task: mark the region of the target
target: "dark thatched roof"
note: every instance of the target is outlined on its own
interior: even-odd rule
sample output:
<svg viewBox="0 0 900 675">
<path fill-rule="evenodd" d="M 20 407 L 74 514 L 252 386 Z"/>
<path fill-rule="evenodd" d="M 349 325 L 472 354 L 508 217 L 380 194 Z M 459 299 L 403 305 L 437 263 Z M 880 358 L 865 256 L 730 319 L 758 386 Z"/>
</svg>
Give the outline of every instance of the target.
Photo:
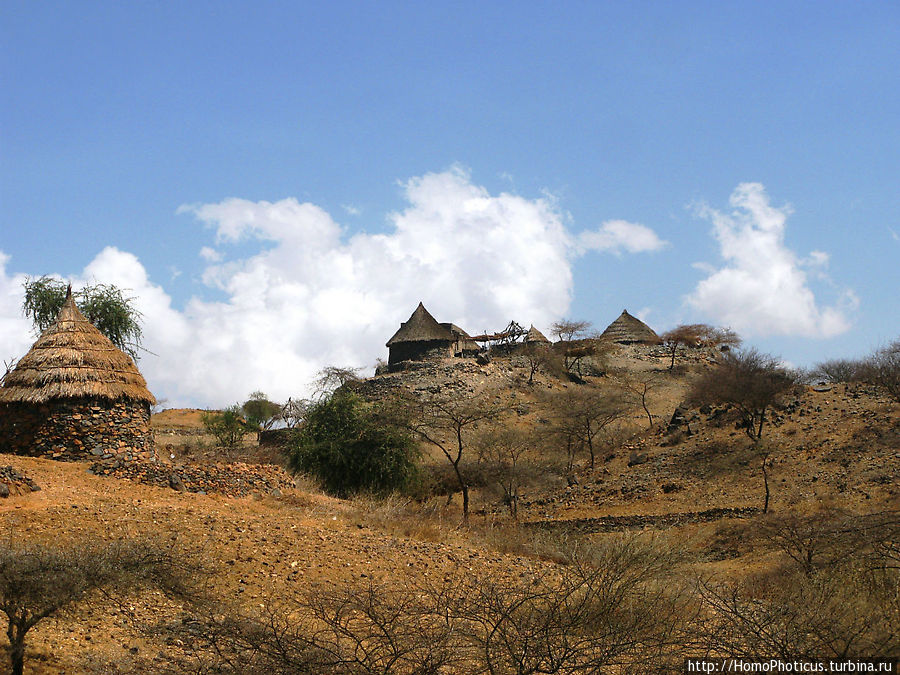
<svg viewBox="0 0 900 675">
<path fill-rule="evenodd" d="M 450 329 L 439 324 L 421 302 L 406 322 L 402 323 L 399 329 L 389 340 L 385 345 L 389 347 L 395 344 L 412 342 L 435 341 L 453 342 L 456 338 Z"/>
<path fill-rule="evenodd" d="M 633 343 L 660 344 L 660 337 L 647 325 L 627 312 L 627 310 L 623 310 L 622 314 L 606 328 L 599 339 L 619 343 L 629 344 Z"/>
<path fill-rule="evenodd" d="M 531 325 L 524 339 L 525 343 L 545 343 L 549 344 L 550 340 L 544 335 L 538 329 Z"/>
<path fill-rule="evenodd" d="M 113 400 L 128 399 L 154 404 L 155 400 L 133 360 L 116 346 L 83 316 L 70 293 L 53 324 L 43 332 L 31 349 L 0 382 L 0 403 L 21 402 L 39 404 L 50 400 L 88 397 Z"/>
</svg>

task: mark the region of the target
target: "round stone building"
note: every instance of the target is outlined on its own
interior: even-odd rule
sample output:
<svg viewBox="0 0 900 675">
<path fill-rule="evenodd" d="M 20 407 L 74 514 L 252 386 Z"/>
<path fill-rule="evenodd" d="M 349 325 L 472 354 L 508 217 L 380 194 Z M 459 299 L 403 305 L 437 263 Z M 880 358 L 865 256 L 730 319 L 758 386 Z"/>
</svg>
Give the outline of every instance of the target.
<svg viewBox="0 0 900 675">
<path fill-rule="evenodd" d="M 119 349 L 79 312 L 70 291 L 53 325 L 43 332 L 31 349 L 0 381 L 0 452 L 60 459 L 100 458 L 126 460 L 154 458 L 150 427 L 150 406 L 156 402 L 131 357 Z"/>
</svg>

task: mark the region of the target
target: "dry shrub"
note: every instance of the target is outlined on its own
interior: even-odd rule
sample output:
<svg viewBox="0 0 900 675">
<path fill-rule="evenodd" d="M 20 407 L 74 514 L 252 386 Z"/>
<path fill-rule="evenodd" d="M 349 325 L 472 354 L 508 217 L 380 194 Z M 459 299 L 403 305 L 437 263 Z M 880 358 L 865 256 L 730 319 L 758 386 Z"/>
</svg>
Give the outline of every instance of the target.
<svg viewBox="0 0 900 675">
<path fill-rule="evenodd" d="M 478 575 L 447 577 L 435 582 L 407 580 L 404 584 L 338 588 L 313 588 L 253 612 L 231 610 L 226 616 L 211 616 L 190 624 L 205 646 L 203 663 L 191 665 L 194 672 L 245 673 L 309 673 L 351 675 L 436 675 L 440 673 L 595 673 L 608 666 L 619 666 L 619 672 L 641 672 L 676 663 L 684 636 L 680 629 L 692 608 L 692 600 L 671 579 L 672 558 L 665 550 L 639 538 L 627 537 L 569 549 L 564 565 L 549 566 L 534 576 L 507 578 Z"/>
<path fill-rule="evenodd" d="M 156 588 L 168 595 L 191 599 L 199 599 L 204 568 L 194 554 L 178 548 L 172 541 L 155 541 L 148 538 L 132 539 L 117 539 L 106 543 L 82 540 L 41 543 L 19 543 L 11 538 L 0 543 L 0 610 L 7 618 L 7 632 L 11 674 L 20 675 L 23 671 L 27 633 L 44 619 L 69 612 L 96 593 L 126 595 L 145 588 Z"/>
<path fill-rule="evenodd" d="M 825 511 L 804 517 L 786 516 L 765 519 L 760 531 L 761 536 L 785 554 L 788 562 L 765 573 L 752 576 L 740 583 L 728 584 L 704 582 L 699 585 L 707 613 L 697 630 L 706 649 L 736 657 L 798 659 L 844 658 L 876 655 L 890 657 L 900 656 L 900 635 L 895 631 L 900 619 L 900 519 L 897 512 L 854 517 L 838 511 Z"/>
</svg>

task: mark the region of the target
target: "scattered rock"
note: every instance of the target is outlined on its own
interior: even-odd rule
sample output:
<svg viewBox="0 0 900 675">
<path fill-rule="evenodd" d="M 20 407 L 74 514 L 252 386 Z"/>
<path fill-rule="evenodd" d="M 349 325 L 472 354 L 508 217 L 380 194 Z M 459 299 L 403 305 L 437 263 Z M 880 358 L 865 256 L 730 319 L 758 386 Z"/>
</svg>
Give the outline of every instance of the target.
<svg viewBox="0 0 900 675">
<path fill-rule="evenodd" d="M 27 494 L 31 492 L 39 491 L 40 487 L 29 478 L 15 470 L 12 466 L 0 466 L 0 498 L 6 498 L 11 496 Z"/>
</svg>

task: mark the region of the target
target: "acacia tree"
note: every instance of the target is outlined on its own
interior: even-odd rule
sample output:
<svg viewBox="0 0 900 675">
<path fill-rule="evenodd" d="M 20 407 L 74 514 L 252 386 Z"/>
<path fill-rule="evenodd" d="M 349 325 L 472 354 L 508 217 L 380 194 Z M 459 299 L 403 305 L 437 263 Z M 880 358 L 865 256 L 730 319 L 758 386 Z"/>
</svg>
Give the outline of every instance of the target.
<svg viewBox="0 0 900 675">
<path fill-rule="evenodd" d="M 141 348 L 142 331 L 140 326 L 141 314 L 133 305 L 134 298 L 126 297 L 117 286 L 106 284 L 90 284 L 73 293 L 77 306 L 84 316 L 118 347 L 136 359 Z M 71 289 L 67 282 L 47 276 L 26 279 L 23 284 L 24 290 L 23 312 L 32 322 L 37 333 L 41 333 L 53 324 Z"/>
<path fill-rule="evenodd" d="M 558 375 L 562 367 L 560 360 L 555 352 L 545 343 L 528 342 L 523 345 L 520 352 L 525 359 L 529 370 L 528 385 L 533 384 L 534 376 L 538 371 L 542 370 L 549 374 Z"/>
<path fill-rule="evenodd" d="M 653 427 L 654 423 L 652 414 L 648 406 L 648 394 L 658 386 L 658 372 L 649 371 L 651 372 L 638 373 L 623 380 L 623 385 L 626 390 L 636 397 L 648 419 L 649 426 Z"/>
<path fill-rule="evenodd" d="M 11 674 L 23 674 L 27 633 L 46 618 L 55 616 L 80 602 L 91 592 L 97 589 L 126 592 L 148 586 L 160 589 L 167 593 L 184 597 L 190 597 L 195 579 L 190 576 L 202 571 L 199 561 L 182 553 L 172 551 L 165 543 L 148 540 L 117 540 L 103 545 L 82 543 L 66 544 L 59 543 L 14 545 L 10 542 L 0 543 L 0 612 L 6 616 Z"/>
<path fill-rule="evenodd" d="M 587 339 L 592 324 L 586 321 L 563 319 L 551 325 L 551 333 L 557 337 L 562 354 L 565 371 L 571 376 L 576 375 L 581 378 L 581 361 L 586 357 L 594 355 L 598 350 L 595 341 Z"/>
<path fill-rule="evenodd" d="M 453 469 L 463 500 L 463 519 L 468 522 L 469 502 L 469 483 L 462 468 L 463 458 L 468 455 L 470 436 L 480 424 L 496 420 L 505 408 L 492 401 L 483 393 L 461 394 L 457 393 L 445 394 L 429 395 L 419 400 L 411 399 L 400 405 L 406 409 L 405 421 L 408 428 L 421 439 L 439 449 Z"/>
<path fill-rule="evenodd" d="M 764 512 L 767 512 L 770 495 L 767 470 L 769 451 L 761 442 L 767 412 L 779 403 L 782 396 L 796 386 L 798 379 L 797 374 L 781 366 L 777 358 L 761 353 L 753 348 L 739 352 L 729 352 L 718 365 L 695 381 L 689 394 L 688 401 L 693 404 L 727 404 L 735 407 L 742 416 L 744 429 L 762 458 L 761 465 L 765 490 Z"/>
<path fill-rule="evenodd" d="M 624 391 L 617 388 L 598 389 L 579 387 L 574 389 L 568 389 L 551 396 L 546 401 L 552 421 L 553 434 L 565 445 L 568 462 L 568 470 L 571 471 L 577 451 L 583 449 L 587 450 L 591 468 L 594 469 L 596 451 L 595 440 L 599 434 L 625 415 L 630 406 Z"/>
<path fill-rule="evenodd" d="M 242 404 L 241 409 L 248 424 L 254 427 L 265 430 L 270 429 L 279 418 L 280 414 L 283 410 L 283 406 L 277 403 L 270 401 L 265 393 L 261 391 L 256 391 L 251 393 L 247 401 Z"/>
<path fill-rule="evenodd" d="M 738 347 L 743 340 L 732 330 L 728 328 L 718 328 L 705 324 L 690 324 L 688 325 L 680 325 L 673 329 L 664 333 L 660 337 L 664 346 L 669 349 L 671 358 L 669 370 L 674 368 L 675 360 L 678 347 L 682 345 L 691 346 L 719 346 L 726 345 L 730 347 Z"/>
<path fill-rule="evenodd" d="M 527 462 L 528 456 L 536 450 L 537 442 L 535 435 L 513 427 L 505 427 L 500 429 L 490 429 L 485 433 L 478 436 L 477 443 L 479 454 L 479 461 L 502 492 L 504 502 L 508 508 L 511 516 L 517 520 L 520 489 L 535 472 L 535 466 Z"/>
</svg>

